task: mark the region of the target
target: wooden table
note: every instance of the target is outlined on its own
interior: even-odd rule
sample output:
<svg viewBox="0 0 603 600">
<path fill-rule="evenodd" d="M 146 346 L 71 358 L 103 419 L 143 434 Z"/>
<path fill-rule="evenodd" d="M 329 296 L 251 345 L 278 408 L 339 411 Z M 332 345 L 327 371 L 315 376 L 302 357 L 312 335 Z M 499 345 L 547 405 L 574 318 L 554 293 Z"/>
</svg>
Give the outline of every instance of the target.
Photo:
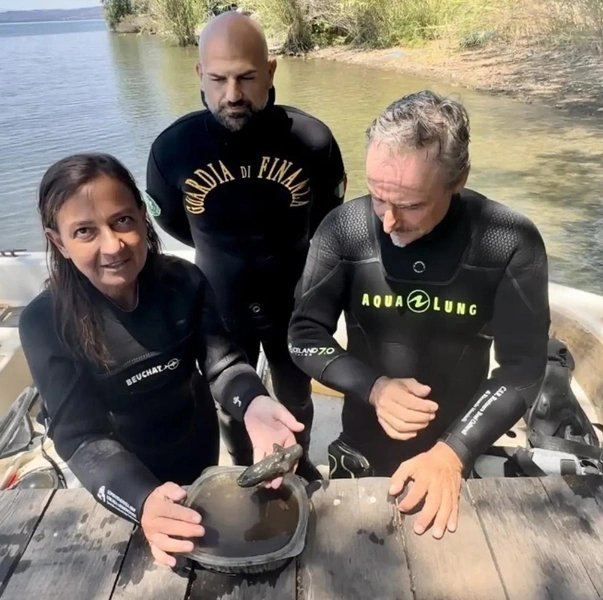
<svg viewBox="0 0 603 600">
<path fill-rule="evenodd" d="M 111 515 L 84 490 L 25 490 L 0 493 L 0 596 L 1 600 L 49 599 L 72 600 L 226 599 L 305 600 L 493 600 L 594 599 L 603 597 L 603 477 L 469 480 L 463 487 L 459 531 L 438 541 L 428 533 L 418 537 L 412 530 L 413 516 L 401 517 L 393 505 L 386 501 L 387 479 L 342 480 L 327 482 L 311 495 L 313 512 L 304 553 L 279 574 L 247 580 L 197 570 L 187 579 L 154 564 L 142 536 L 126 522 Z"/>
</svg>

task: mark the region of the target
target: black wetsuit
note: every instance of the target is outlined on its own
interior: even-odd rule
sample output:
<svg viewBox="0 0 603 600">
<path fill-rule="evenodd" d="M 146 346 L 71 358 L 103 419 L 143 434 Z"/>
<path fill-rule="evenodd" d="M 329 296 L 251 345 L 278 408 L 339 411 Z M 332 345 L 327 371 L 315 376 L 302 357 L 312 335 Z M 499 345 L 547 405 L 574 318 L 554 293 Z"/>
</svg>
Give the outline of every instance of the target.
<svg viewBox="0 0 603 600">
<path fill-rule="evenodd" d="M 295 286 L 301 274 L 312 234 L 327 213 L 342 203 L 345 189 L 345 172 L 339 148 L 328 127 L 317 119 L 295 108 L 274 105 L 272 96 L 267 108 L 260 112 L 239 132 L 227 131 L 207 109 L 184 116 L 160 134 L 150 150 L 147 173 L 147 201 L 160 226 L 178 240 L 196 248 L 196 263 L 205 273 L 216 293 L 220 309 L 229 328 L 237 337 L 251 364 L 256 364 L 261 340 L 269 365 L 276 396 L 307 428 L 298 438 L 307 446 L 313 418 L 310 378 L 293 364 L 287 349 L 287 329 L 293 307 Z M 226 418 L 221 421 L 227 446 L 237 464 L 249 464 L 252 458 L 251 447 L 244 431 Z"/>
<path fill-rule="evenodd" d="M 467 467 L 522 416 L 538 394 L 546 363 L 549 320 L 547 260 L 544 244 L 535 226 L 525 216 L 469 190 L 454 198 L 445 219 L 428 235 L 404 247 L 395 247 L 375 214 L 369 196 L 356 199 L 330 213 L 314 236 L 290 328 L 290 351 L 297 364 L 317 380 L 345 394 L 342 440 L 365 456 L 377 475 L 390 476 L 402 461 L 430 448 L 438 439 L 448 442 L 458 453 Z M 367 400 L 377 377 L 414 378 L 432 388 L 428 397 L 439 404 L 436 419 L 412 441 L 397 441 L 388 437 L 377 421 L 374 407 Z M 347 323 L 347 352 L 332 337 L 342 310 Z M 493 339 L 498 366 L 488 380 L 489 354 Z"/>
<path fill-rule="evenodd" d="M 208 466 L 217 464 L 219 452 L 219 431 L 213 396 L 240 422 L 248 403 L 258 395 L 267 393 L 254 369 L 230 340 L 218 315 L 212 291 L 203 275 L 195 265 L 180 259 L 164 256 L 149 259 L 139 278 L 139 303 L 133 311 L 123 311 L 82 277 L 83 284 L 101 311 L 105 343 L 114 361 L 107 369 L 75 356 L 59 335 L 52 296 L 48 290 L 42 293 L 23 310 L 19 327 L 24 352 L 50 420 L 49 434 L 58 453 L 86 488 L 109 509 L 137 523 L 145 499 L 154 488 L 166 481 L 189 485 Z"/>
</svg>

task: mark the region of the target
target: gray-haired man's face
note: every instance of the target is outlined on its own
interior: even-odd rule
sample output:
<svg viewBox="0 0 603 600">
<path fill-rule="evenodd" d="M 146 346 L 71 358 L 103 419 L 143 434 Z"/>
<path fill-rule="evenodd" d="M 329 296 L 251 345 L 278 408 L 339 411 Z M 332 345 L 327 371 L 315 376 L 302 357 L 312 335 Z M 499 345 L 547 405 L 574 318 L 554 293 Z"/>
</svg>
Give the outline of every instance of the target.
<svg viewBox="0 0 603 600">
<path fill-rule="evenodd" d="M 446 185 L 445 176 L 436 157 L 426 149 L 412 150 L 405 152 L 392 152 L 391 148 L 383 144 L 371 143 L 367 150 L 366 165 L 367 187 L 372 199 L 373 207 L 383 226 L 384 232 L 389 235 L 396 246 L 404 246 L 429 233 L 444 217 L 449 207 L 452 194 L 460 192 L 466 181 L 466 176 L 452 188 Z"/>
</svg>

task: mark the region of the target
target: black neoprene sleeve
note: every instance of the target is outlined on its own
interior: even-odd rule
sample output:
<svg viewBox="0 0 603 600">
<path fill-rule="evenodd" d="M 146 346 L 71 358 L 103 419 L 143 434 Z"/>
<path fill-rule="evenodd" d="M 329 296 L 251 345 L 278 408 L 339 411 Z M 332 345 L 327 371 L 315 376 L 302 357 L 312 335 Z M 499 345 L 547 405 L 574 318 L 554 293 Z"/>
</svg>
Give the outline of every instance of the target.
<svg viewBox="0 0 603 600">
<path fill-rule="evenodd" d="M 204 282 L 200 288 L 199 306 L 203 307 L 199 324 L 199 364 L 209 383 L 212 394 L 219 404 L 238 421 L 242 421 L 246 410 L 253 399 L 260 395 L 269 396 L 268 392 L 256 371 L 248 362 L 242 350 L 236 346 L 228 333 L 218 310 L 215 295 L 208 281 L 202 276 Z"/>
<path fill-rule="evenodd" d="M 41 314 L 37 314 L 36 307 L 31 305 L 22 312 L 19 327 L 22 345 L 34 382 L 43 400 L 50 419 L 49 436 L 54 442 L 57 453 L 68 465 L 84 487 L 89 490 L 100 503 L 113 512 L 135 523 L 139 522 L 146 497 L 160 483 L 138 458 L 112 438 L 112 428 L 100 395 L 90 377 L 62 348 L 57 336 L 53 335 L 52 327 L 42 326 Z"/>
<path fill-rule="evenodd" d="M 329 212 L 343 203 L 347 184 L 347 178 L 341 152 L 336 140 L 331 136 L 330 143 L 324 156 L 318 153 L 314 157 L 316 164 L 314 171 L 315 175 L 312 181 L 313 198 L 309 224 L 309 237 L 311 238 L 320 224 Z"/>
<path fill-rule="evenodd" d="M 185 211 L 181 191 L 166 180 L 156 161 L 152 148 L 148 157 L 146 177 L 146 193 L 149 197 L 146 203 L 154 202 L 157 208 L 154 215 L 157 222 L 167 233 L 182 243 L 194 248 L 194 243 Z"/>
<path fill-rule="evenodd" d="M 380 374 L 368 365 L 353 356 L 339 345 L 333 336 L 337 328 L 337 323 L 343 307 L 342 301 L 346 293 L 345 261 L 341 251 L 339 238 L 331 223 L 333 219 L 332 214 L 324 220 L 312 240 L 305 268 L 296 290 L 296 305 L 290 322 L 289 335 L 289 350 L 293 361 L 305 372 L 328 387 L 348 395 L 353 395 L 367 402 L 374 383 Z"/>
<path fill-rule="evenodd" d="M 492 325 L 494 340 L 495 357 L 498 367 L 493 370 L 491 378 L 486 381 L 465 412 L 448 429 L 442 439 L 456 451 L 466 468 L 470 467 L 477 457 L 517 422 L 536 399 L 545 373 L 550 319 L 548 292 L 548 270 L 545 246 L 536 228 L 529 226 L 523 233 L 522 242 L 512 256 L 497 290 Z"/>
</svg>

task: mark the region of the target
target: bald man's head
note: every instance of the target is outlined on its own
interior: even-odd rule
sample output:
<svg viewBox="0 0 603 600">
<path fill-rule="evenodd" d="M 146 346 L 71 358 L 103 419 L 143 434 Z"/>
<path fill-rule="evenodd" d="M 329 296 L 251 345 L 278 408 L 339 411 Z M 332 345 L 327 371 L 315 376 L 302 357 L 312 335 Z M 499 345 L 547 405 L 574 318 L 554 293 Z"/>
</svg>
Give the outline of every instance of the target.
<svg viewBox="0 0 603 600">
<path fill-rule="evenodd" d="M 199 61 L 197 65 L 197 72 L 201 80 L 201 87 L 210 110 L 223 125 L 233 131 L 239 130 L 250 120 L 254 113 L 259 111 L 265 107 L 276 67 L 276 61 L 269 58 L 267 43 L 261 27 L 251 18 L 236 12 L 226 12 L 212 19 L 202 30 L 199 40 Z"/>
</svg>

